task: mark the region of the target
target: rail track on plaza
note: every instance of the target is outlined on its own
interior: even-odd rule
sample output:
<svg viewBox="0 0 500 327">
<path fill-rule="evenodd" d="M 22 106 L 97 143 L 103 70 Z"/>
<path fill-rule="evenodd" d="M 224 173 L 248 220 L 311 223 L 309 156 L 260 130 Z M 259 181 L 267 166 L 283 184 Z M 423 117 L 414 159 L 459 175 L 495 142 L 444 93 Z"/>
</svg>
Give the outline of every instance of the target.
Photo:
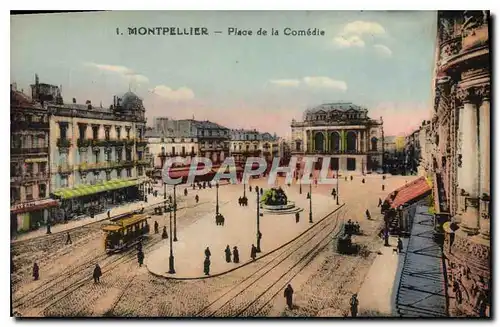
<svg viewBox="0 0 500 327">
<path fill-rule="evenodd" d="M 29 308 L 40 308 L 39 312 L 43 312 L 49 307 L 65 298 L 75 291 L 87 284 L 88 282 L 93 280 L 92 274 L 95 264 L 102 260 L 101 267 L 103 276 L 120 266 L 136 259 L 135 247 L 131 247 L 126 251 L 119 254 L 109 255 L 104 253 L 80 264 L 46 282 L 43 287 L 38 288 L 34 292 L 30 292 L 13 301 L 12 306 L 14 311 Z M 155 250 L 165 240 L 160 237 L 155 239 L 150 238 L 150 241 L 143 245 L 143 252 Z M 196 205 L 183 207 L 190 208 L 202 204 L 211 202 L 204 202 Z M 187 213 L 184 210 L 183 214 Z M 68 285 L 67 281 L 71 282 Z"/>
<path fill-rule="evenodd" d="M 95 264 L 102 260 L 101 264 L 102 274 L 104 276 L 120 266 L 138 259 L 134 246 L 119 254 L 108 255 L 104 253 L 75 267 L 72 267 L 70 271 L 67 271 L 46 282 L 43 288 L 36 289 L 35 292 L 30 292 L 13 301 L 13 311 L 17 311 L 18 315 L 22 316 L 18 310 L 41 308 L 37 312 L 43 312 L 51 306 L 62 300 L 94 279 L 92 274 Z M 158 239 L 150 238 L 150 241 L 143 245 L 143 252 L 152 251 L 161 246 L 165 240 L 160 237 Z M 201 202 L 191 206 L 186 206 L 183 208 L 193 208 L 202 204 L 212 203 L 210 202 Z M 119 301 L 114 304 L 113 308 L 117 305 Z M 228 202 L 222 202 L 222 206 Z M 120 300 L 123 295 L 122 293 L 119 298 Z M 183 215 L 187 213 L 184 210 Z M 66 281 L 70 281 L 69 285 Z"/>
<path fill-rule="evenodd" d="M 344 205 L 327 215 L 318 223 L 297 238 L 294 243 L 289 244 L 282 249 L 268 262 L 213 301 L 197 312 L 195 316 L 206 317 L 222 316 L 245 317 L 256 315 L 298 274 L 327 246 L 331 243 L 332 238 L 336 238 L 342 230 L 342 223 L 347 213 L 346 213 Z M 298 260 L 291 259 L 290 262 L 284 262 L 293 255 L 299 256 Z M 280 274 L 279 269 L 284 272 Z M 264 287 L 263 291 L 258 289 Z"/>
</svg>

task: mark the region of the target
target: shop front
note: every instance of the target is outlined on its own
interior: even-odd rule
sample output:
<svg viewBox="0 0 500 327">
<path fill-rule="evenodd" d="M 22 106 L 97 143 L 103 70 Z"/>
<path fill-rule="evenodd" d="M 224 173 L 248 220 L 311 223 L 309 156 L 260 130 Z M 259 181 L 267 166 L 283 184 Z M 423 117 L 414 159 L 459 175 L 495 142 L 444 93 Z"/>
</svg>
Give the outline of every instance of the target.
<svg viewBox="0 0 500 327">
<path fill-rule="evenodd" d="M 13 234 L 26 231 L 35 230 L 44 225 L 51 219 L 52 211 L 59 206 L 59 202 L 53 199 L 43 199 L 15 205 L 12 206 L 10 211 L 11 219 L 11 232 Z"/>
</svg>

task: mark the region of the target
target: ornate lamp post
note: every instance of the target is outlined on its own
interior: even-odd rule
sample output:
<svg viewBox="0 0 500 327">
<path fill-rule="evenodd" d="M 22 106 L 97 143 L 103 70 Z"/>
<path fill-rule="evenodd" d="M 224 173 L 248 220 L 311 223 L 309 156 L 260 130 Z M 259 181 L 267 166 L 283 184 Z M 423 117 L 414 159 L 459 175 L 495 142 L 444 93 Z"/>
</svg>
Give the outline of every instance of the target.
<svg viewBox="0 0 500 327">
<path fill-rule="evenodd" d="M 174 184 L 174 199 L 173 203 L 174 217 L 174 237 L 173 241 L 176 242 L 178 241 L 177 237 L 176 228 L 176 214 L 177 210 L 176 199 L 176 184 Z"/>
<path fill-rule="evenodd" d="M 219 183 L 217 181 L 216 184 L 216 218 L 219 214 L 219 209 L 218 194 Z"/>
<path fill-rule="evenodd" d="M 164 184 L 164 199 L 167 199 L 166 190 L 166 185 L 167 185 L 165 181 Z"/>
<path fill-rule="evenodd" d="M 171 274 L 175 274 L 174 261 L 173 251 L 173 247 L 172 240 L 173 242 L 172 233 L 172 204 L 170 204 L 170 211 L 169 209 L 170 217 L 170 223 L 169 221 L 170 227 L 170 248 L 169 265 L 169 269 L 168 273 Z"/>
<path fill-rule="evenodd" d="M 261 238 L 260 227 L 260 206 L 259 199 L 260 201 L 258 189 L 256 187 L 257 203 L 257 243 L 256 250 L 259 254 L 261 252 L 260 243 Z"/>
<path fill-rule="evenodd" d="M 312 183 L 308 184 L 310 185 L 309 198 L 310 202 L 309 200 L 310 207 L 309 218 L 309 223 L 313 223 L 312 214 Z"/>
<path fill-rule="evenodd" d="M 336 200 L 336 204 L 339 205 L 339 170 L 337 167 L 337 178 L 336 193 L 337 193 Z"/>
<path fill-rule="evenodd" d="M 302 175 L 300 175 L 299 184 L 299 194 L 302 194 L 302 185 L 301 181 L 302 179 Z"/>
</svg>

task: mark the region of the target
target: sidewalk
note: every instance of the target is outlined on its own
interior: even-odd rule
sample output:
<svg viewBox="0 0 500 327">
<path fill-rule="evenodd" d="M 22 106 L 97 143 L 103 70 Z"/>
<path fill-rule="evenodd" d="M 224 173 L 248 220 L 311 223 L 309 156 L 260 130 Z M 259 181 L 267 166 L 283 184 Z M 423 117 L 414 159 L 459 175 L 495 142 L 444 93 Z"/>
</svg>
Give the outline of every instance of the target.
<svg viewBox="0 0 500 327">
<path fill-rule="evenodd" d="M 60 223 L 50 227 L 52 234 L 62 233 L 72 229 L 107 219 L 107 211 L 96 215 L 92 218 L 88 216 L 75 220 L 70 220 L 66 223 Z M 110 210 L 111 217 L 135 210 L 139 210 L 143 207 L 146 208 L 162 202 L 164 201 L 163 196 L 154 197 L 153 195 L 148 195 L 148 202 L 138 201 L 113 208 Z M 46 227 L 44 226 L 37 230 L 28 232 L 18 235 L 13 239 L 12 238 L 11 243 L 16 243 L 40 237 L 46 235 Z"/>
<path fill-rule="evenodd" d="M 398 316 L 396 310 L 396 298 L 398 287 L 401 277 L 404 259 L 406 255 L 406 250 L 408 247 L 408 238 L 402 238 L 403 244 L 403 253 L 398 254 L 393 251 L 397 245 L 397 237 L 389 237 L 390 248 L 383 245 L 383 240 L 381 240 L 381 246 L 380 250 L 382 254 L 377 257 L 370 268 L 358 294 L 359 306 L 359 316 Z"/>
<path fill-rule="evenodd" d="M 215 224 L 214 210 L 208 213 L 178 234 L 179 241 L 173 243 L 173 252 L 175 260 L 175 274 L 168 274 L 169 264 L 169 239 L 164 240 L 165 245 L 149 254 L 146 258 L 145 263 L 149 271 L 154 275 L 177 279 L 189 279 L 206 278 L 203 268 L 204 258 L 204 250 L 208 246 L 211 252 L 210 276 L 214 276 L 230 271 L 251 261 L 250 255 L 251 245 L 256 243 L 256 193 L 247 191 L 249 205 L 241 208 L 236 201 L 241 194 L 242 185 L 228 185 L 219 189 L 219 201 L 226 204 L 220 206 L 220 211 L 225 217 L 225 226 L 219 226 Z M 264 214 L 260 219 L 260 230 L 262 234 L 261 246 L 262 252 L 257 255 L 258 258 L 288 242 L 313 225 L 308 222 L 309 204 L 305 191 L 301 196 L 294 188 L 283 187 L 290 201 L 294 201 L 299 208 L 305 208 L 300 214 L 300 222 L 296 224 L 294 214 L 286 214 L 280 215 Z M 313 191 L 313 210 L 315 223 L 338 207 L 330 197 L 318 194 Z M 234 245 L 238 247 L 240 260 L 240 264 L 226 263 L 224 251 L 227 245 L 233 250 Z"/>
</svg>

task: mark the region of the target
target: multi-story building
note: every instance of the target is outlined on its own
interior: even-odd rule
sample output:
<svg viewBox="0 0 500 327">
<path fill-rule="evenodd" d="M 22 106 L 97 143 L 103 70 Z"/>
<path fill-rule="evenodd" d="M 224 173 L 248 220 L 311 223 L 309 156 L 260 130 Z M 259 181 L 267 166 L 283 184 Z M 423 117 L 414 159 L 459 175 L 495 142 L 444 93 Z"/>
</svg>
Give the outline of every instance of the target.
<svg viewBox="0 0 500 327">
<path fill-rule="evenodd" d="M 113 105 L 107 108 L 93 106 L 89 100 L 84 104 L 77 104 L 75 99 L 69 104 L 64 104 L 58 89 L 59 101 L 47 104 L 50 115 L 50 163 L 52 196 L 61 200 L 61 207 L 55 220 L 67 219 L 77 215 L 99 212 L 112 205 L 126 201 L 142 199 L 145 170 L 150 163 L 145 157 L 146 140 L 144 136 L 145 130 L 145 109 L 140 98 L 130 91 L 120 97 L 114 96 Z M 31 86 L 35 93 L 43 95 L 43 90 L 38 83 Z M 57 90 L 56 86 L 51 87 Z"/>
<path fill-rule="evenodd" d="M 49 198 L 50 187 L 49 166 L 49 119 L 47 109 L 39 103 L 35 103 L 21 92 L 17 91 L 15 86 L 11 86 L 11 131 L 10 135 L 11 153 L 10 159 L 11 211 L 11 233 L 35 229 L 50 220 L 52 210 L 57 206 L 58 202 Z M 45 100 L 53 100 L 46 96 Z"/>
<path fill-rule="evenodd" d="M 491 65 L 489 35 L 489 11 L 450 11 L 438 13 L 438 27 L 435 75 L 435 103 L 431 125 L 431 135 L 434 146 L 431 152 L 431 163 L 428 172 L 433 181 L 434 209 L 438 228 L 451 216 L 451 225 L 444 224 L 445 238 L 443 251 L 447 269 L 449 292 L 455 295 L 450 304 L 451 315 L 473 315 L 486 316 L 490 315 L 491 279 L 490 209 L 491 205 L 490 176 L 490 94 Z"/>
<path fill-rule="evenodd" d="M 279 140 L 277 136 L 269 133 L 261 133 L 256 130 L 233 129 L 231 130 L 230 153 L 234 157 L 236 162 L 244 163 L 248 157 L 263 157 L 268 163 L 272 162 L 273 158 L 279 156 Z"/>
<path fill-rule="evenodd" d="M 293 120 L 291 124 L 292 132 L 292 154 L 305 156 L 326 155 L 331 156 L 330 168 L 342 172 L 361 173 L 380 170 L 383 162 L 383 142 L 384 138 L 382 118 L 378 121 L 368 117 L 368 110 L 351 103 L 330 103 L 307 109 L 304 113 L 303 121 L 300 122 Z M 317 167 L 321 167 L 321 159 L 317 163 Z"/>
</svg>

